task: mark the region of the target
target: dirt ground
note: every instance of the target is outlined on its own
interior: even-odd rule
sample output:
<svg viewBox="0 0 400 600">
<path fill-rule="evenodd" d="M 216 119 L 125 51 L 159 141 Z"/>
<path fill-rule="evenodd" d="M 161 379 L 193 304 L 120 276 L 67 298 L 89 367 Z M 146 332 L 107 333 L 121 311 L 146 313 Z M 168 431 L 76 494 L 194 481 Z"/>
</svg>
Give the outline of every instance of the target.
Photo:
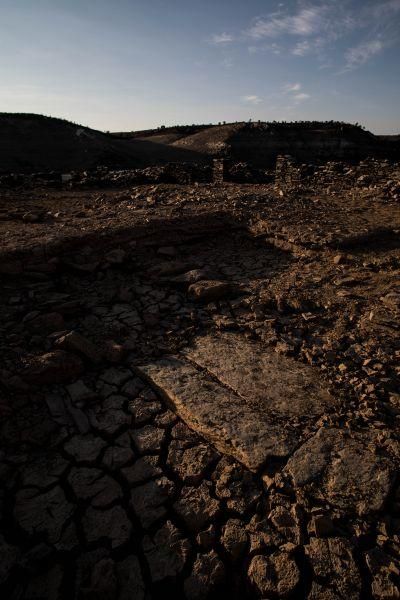
<svg viewBox="0 0 400 600">
<path fill-rule="evenodd" d="M 400 248 L 400 205 L 368 189 L 333 193 L 324 189 L 278 195 L 271 185 L 162 185 L 100 190 L 2 189 L 0 200 L 0 337 L 1 483 L 0 590 L 5 598 L 97 599 L 160 598 L 171 592 L 176 598 L 400 598 L 399 378 Z"/>
</svg>

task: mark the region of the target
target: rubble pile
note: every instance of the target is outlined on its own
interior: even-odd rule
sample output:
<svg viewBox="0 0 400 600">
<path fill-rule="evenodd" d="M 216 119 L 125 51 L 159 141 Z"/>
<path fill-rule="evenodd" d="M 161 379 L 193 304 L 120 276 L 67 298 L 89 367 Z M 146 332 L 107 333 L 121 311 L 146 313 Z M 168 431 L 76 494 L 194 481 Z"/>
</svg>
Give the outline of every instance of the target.
<svg viewBox="0 0 400 600">
<path fill-rule="evenodd" d="M 320 165 L 299 163 L 292 156 L 281 156 L 277 158 L 275 174 L 275 188 L 278 192 L 287 193 L 305 192 L 318 189 L 326 189 L 333 194 L 338 194 L 355 189 L 375 190 L 385 198 L 397 200 L 400 183 L 400 165 L 396 163 L 391 163 L 387 160 L 380 160 L 372 158 L 361 161 L 357 164 L 352 164 L 336 161 L 329 161 Z"/>
</svg>

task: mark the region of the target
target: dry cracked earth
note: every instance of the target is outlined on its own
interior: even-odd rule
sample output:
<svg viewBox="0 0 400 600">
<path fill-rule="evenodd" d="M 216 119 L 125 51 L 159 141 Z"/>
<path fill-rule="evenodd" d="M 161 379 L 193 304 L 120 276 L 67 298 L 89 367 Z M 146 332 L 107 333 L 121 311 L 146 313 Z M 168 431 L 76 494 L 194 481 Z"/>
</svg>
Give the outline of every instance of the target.
<svg viewBox="0 0 400 600">
<path fill-rule="evenodd" d="M 2 234 L 0 320 L 1 497 L 0 592 L 4 599 L 113 600 L 173 598 L 305 598 L 312 600 L 400 598 L 399 388 L 400 218 L 399 203 L 383 201 L 371 194 L 276 196 L 271 187 L 244 185 L 159 186 L 103 191 L 10 190 L 3 193 L 0 208 Z"/>
</svg>

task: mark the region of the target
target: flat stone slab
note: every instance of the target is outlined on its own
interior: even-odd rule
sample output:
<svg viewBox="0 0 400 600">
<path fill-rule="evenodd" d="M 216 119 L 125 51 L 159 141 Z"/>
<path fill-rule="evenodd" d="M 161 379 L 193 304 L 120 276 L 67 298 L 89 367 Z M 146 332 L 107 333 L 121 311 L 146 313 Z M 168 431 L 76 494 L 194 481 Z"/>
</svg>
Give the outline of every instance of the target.
<svg viewBox="0 0 400 600">
<path fill-rule="evenodd" d="M 320 378 L 318 370 L 276 353 L 256 342 L 249 341 L 241 335 L 234 333 L 225 333 L 218 335 L 209 335 L 197 338 L 195 345 L 183 351 L 189 359 L 207 371 L 245 400 L 249 404 L 259 407 L 263 411 L 267 411 L 283 417 L 317 417 L 336 406 L 338 402 L 327 390 Z"/>
<path fill-rule="evenodd" d="M 283 472 L 290 475 L 296 488 L 302 487 L 312 495 L 328 502 L 345 511 L 353 511 L 362 516 L 372 512 L 381 510 L 390 491 L 393 481 L 393 466 L 388 459 L 379 455 L 375 450 L 377 445 L 374 435 L 369 432 L 358 433 L 336 428 L 321 428 L 316 434 L 296 450 L 289 460 Z"/>
<path fill-rule="evenodd" d="M 190 427 L 205 437 L 221 452 L 232 456 L 254 471 L 258 469 L 271 457 L 287 457 L 297 444 L 297 436 L 283 426 L 274 424 L 269 418 L 266 410 L 260 410 L 256 407 L 248 404 L 239 396 L 182 359 L 168 358 L 136 368 L 137 373 L 148 381 L 164 398 Z"/>
<path fill-rule="evenodd" d="M 292 452 L 301 439 L 302 434 L 299 422 L 315 421 L 319 416 L 337 405 L 337 400 L 332 397 L 325 388 L 317 370 L 288 358 L 282 357 L 258 343 L 249 341 L 242 336 L 232 333 L 226 333 L 219 335 L 208 335 L 197 339 L 194 346 L 185 350 L 183 357 L 172 357 L 138 367 L 137 372 L 162 394 L 165 399 L 188 425 L 207 439 L 221 452 L 231 455 L 252 470 L 257 470 L 271 458 L 285 458 Z"/>
</svg>

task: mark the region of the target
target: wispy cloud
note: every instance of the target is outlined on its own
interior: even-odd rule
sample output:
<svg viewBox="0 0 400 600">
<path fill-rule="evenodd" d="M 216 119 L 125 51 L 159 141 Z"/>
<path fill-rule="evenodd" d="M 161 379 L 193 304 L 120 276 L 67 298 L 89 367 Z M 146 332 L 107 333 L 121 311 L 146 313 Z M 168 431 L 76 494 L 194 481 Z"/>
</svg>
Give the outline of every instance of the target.
<svg viewBox="0 0 400 600">
<path fill-rule="evenodd" d="M 322 30 L 325 23 L 326 6 L 315 6 L 301 9 L 298 13 L 292 15 L 288 15 L 281 12 L 275 12 L 264 18 L 257 18 L 248 31 L 251 38 L 258 39 L 269 37 L 276 37 L 283 34 L 288 34 L 302 36 L 309 36 Z"/>
<path fill-rule="evenodd" d="M 215 45 L 226 44 L 232 43 L 235 39 L 233 35 L 224 32 L 220 34 L 215 34 L 211 37 L 210 42 Z"/>
<path fill-rule="evenodd" d="M 301 102 L 310 98 L 311 97 L 309 94 L 305 93 L 299 93 L 294 95 L 294 100 L 298 101 L 296 102 Z"/>
<path fill-rule="evenodd" d="M 297 104 L 311 98 L 310 94 L 306 93 L 302 91 L 302 85 L 298 82 L 294 83 L 289 83 L 282 87 L 282 94 L 288 96 L 293 104 Z"/>
<path fill-rule="evenodd" d="M 318 61 L 325 68 L 343 68 L 339 73 L 358 68 L 388 47 L 400 42 L 400 0 L 366 0 L 362 3 L 355 0 L 294 0 L 293 3 L 280 3 L 275 11 L 255 17 L 248 27 L 239 32 L 228 33 L 229 29 L 214 35 L 207 42 L 225 48 L 231 44 L 245 44 L 247 52 L 251 55 L 266 53 L 278 55 L 291 55 L 298 58 L 311 57 Z M 347 35 L 348 39 L 348 49 L 344 51 L 343 46 Z"/>
<path fill-rule="evenodd" d="M 286 93 L 292 92 L 296 92 L 302 89 L 300 88 L 302 87 L 300 83 L 288 83 L 283 87 L 283 91 Z"/>
<path fill-rule="evenodd" d="M 295 7 L 290 9 L 286 4 L 280 4 L 277 11 L 255 18 L 251 25 L 242 34 L 243 38 L 252 39 L 250 52 L 254 53 L 265 44 L 265 40 L 275 40 L 281 53 L 285 51 L 297 57 L 314 56 L 325 65 L 334 65 L 330 57 L 338 41 L 348 35 L 353 35 L 352 43 L 344 55 L 345 69 L 354 69 L 366 63 L 374 56 L 392 44 L 400 41 L 400 0 L 367 0 L 361 5 L 353 0 L 297 0 Z M 354 36 L 358 36 L 358 44 L 354 43 Z M 289 41 L 294 38 L 294 44 Z"/>
<path fill-rule="evenodd" d="M 257 105 L 261 103 L 262 101 L 262 99 L 257 95 L 245 95 L 247 96 L 242 96 L 242 101 L 253 105 Z"/>
<path fill-rule="evenodd" d="M 346 64 L 346 69 L 351 70 L 360 66 L 364 64 L 369 61 L 372 57 L 380 53 L 384 49 L 384 45 L 380 39 L 374 39 L 376 40 L 371 40 L 348 49 L 345 54 Z"/>
<path fill-rule="evenodd" d="M 298 42 L 292 51 L 292 54 L 298 56 L 304 56 L 309 53 L 312 49 L 312 47 L 309 41 L 305 40 L 301 42 Z"/>
</svg>

